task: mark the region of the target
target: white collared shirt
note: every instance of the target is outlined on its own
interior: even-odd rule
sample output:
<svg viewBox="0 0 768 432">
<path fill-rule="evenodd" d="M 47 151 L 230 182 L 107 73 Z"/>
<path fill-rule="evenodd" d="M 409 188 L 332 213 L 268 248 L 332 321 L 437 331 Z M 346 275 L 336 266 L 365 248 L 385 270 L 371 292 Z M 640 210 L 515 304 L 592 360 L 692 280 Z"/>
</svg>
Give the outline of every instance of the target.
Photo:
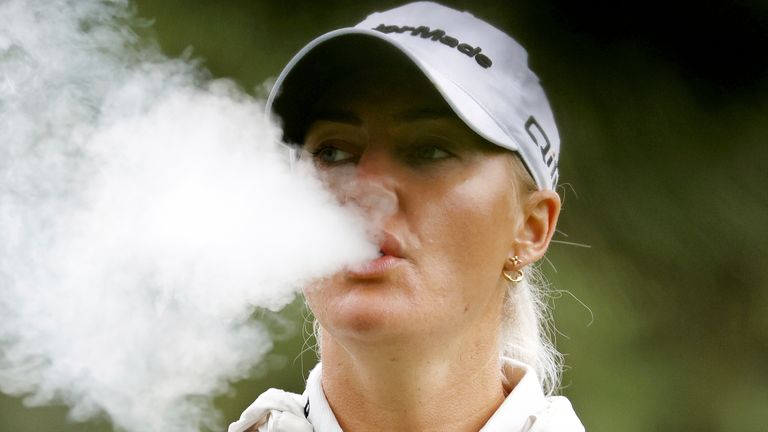
<svg viewBox="0 0 768 432">
<path fill-rule="evenodd" d="M 503 373 L 510 383 L 516 383 L 504 401 L 479 432 L 583 432 L 584 428 L 566 398 L 561 396 L 545 397 L 534 370 L 527 365 L 508 358 L 504 358 Z M 318 364 L 311 372 L 303 396 L 272 389 L 264 393 L 244 412 L 238 421 L 230 425 L 228 432 L 343 432 L 325 397 L 321 383 L 322 365 Z"/>
</svg>

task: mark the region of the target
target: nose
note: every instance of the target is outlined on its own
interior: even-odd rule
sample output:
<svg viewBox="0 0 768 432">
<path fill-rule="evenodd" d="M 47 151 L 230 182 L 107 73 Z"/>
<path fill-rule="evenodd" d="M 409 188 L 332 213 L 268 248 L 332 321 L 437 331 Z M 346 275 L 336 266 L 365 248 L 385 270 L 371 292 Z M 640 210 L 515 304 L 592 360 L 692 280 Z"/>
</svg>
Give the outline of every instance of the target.
<svg viewBox="0 0 768 432">
<path fill-rule="evenodd" d="M 397 167 L 394 160 L 383 151 L 368 147 L 360 156 L 354 170 L 354 175 L 351 179 L 345 201 L 350 201 L 363 210 L 375 226 L 381 226 L 383 220 L 397 211 L 399 201 L 397 192 L 398 188 Z"/>
</svg>

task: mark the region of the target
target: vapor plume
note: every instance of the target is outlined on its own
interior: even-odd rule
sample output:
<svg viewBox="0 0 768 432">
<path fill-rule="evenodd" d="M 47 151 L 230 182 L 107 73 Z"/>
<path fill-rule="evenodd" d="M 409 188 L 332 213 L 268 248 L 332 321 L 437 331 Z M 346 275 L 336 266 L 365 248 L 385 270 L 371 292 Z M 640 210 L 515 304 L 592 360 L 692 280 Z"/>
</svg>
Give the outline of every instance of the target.
<svg viewBox="0 0 768 432">
<path fill-rule="evenodd" d="M 71 0 L 0 0 L 0 301 L 0 391 L 25 396 L 28 404 L 67 403 L 75 420 L 105 413 L 120 431 L 186 431 L 222 427 L 211 408 L 211 399 L 226 390 L 229 382 L 245 376 L 271 348 L 271 338 L 262 324 L 250 318 L 255 307 L 278 309 L 290 302 L 304 282 L 374 256 L 377 248 L 366 240 L 366 226 L 351 210 L 341 208 L 313 176 L 291 171 L 275 137 L 275 128 L 263 118 L 263 105 L 226 80 L 213 80 L 191 60 L 165 58 L 152 43 L 139 39 L 131 29 L 136 20 L 127 1 Z"/>
</svg>

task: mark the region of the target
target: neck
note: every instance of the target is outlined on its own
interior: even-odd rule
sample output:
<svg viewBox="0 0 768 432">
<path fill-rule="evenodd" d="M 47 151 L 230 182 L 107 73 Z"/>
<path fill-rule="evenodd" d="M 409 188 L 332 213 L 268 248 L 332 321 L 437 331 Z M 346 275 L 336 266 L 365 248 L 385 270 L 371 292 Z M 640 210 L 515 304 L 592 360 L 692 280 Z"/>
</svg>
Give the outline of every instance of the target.
<svg viewBox="0 0 768 432">
<path fill-rule="evenodd" d="M 323 360 L 323 389 L 342 429 L 353 432 L 418 430 L 423 431 L 478 431 L 504 400 L 498 345 L 494 343 L 484 343 L 488 337 L 463 343 L 445 344 L 429 347 L 423 343 L 397 346 L 358 346 L 354 344 L 342 344 L 325 333 L 322 340 Z"/>
</svg>

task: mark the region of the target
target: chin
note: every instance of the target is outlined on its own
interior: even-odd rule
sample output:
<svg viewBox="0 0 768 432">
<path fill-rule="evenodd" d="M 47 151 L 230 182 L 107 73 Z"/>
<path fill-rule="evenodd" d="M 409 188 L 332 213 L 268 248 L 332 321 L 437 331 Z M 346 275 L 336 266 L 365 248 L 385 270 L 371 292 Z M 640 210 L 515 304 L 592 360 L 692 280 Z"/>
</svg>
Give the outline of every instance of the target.
<svg viewBox="0 0 768 432">
<path fill-rule="evenodd" d="M 315 315 L 325 329 L 333 334 L 336 338 L 379 343 L 387 339 L 406 337 L 414 330 L 411 319 L 415 312 L 411 310 L 413 303 L 395 293 L 372 289 L 357 289 L 345 292 L 342 296 L 334 298 L 326 303 L 325 313 L 320 314 L 316 311 Z"/>
</svg>

